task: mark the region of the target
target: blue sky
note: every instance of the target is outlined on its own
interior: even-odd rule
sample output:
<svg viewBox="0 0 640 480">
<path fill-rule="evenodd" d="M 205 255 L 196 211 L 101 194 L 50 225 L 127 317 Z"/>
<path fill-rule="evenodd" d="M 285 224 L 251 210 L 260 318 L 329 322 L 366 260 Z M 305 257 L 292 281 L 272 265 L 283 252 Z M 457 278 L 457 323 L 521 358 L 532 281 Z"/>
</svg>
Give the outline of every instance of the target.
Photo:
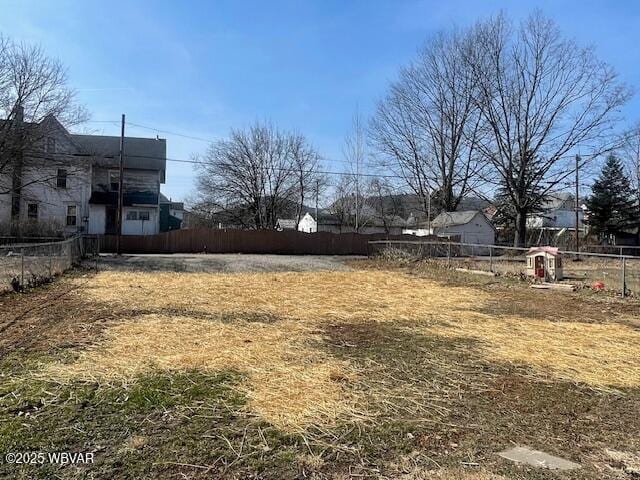
<svg viewBox="0 0 640 480">
<path fill-rule="evenodd" d="M 86 127 L 97 133 L 118 135 L 119 129 L 116 122 L 124 112 L 130 122 L 212 140 L 224 137 L 231 128 L 243 128 L 258 120 L 267 120 L 280 127 L 304 133 L 327 159 L 341 159 L 342 142 L 357 107 L 364 116 L 371 112 L 400 67 L 409 61 L 425 38 L 436 31 L 456 24 L 466 25 L 503 9 L 516 20 L 538 8 L 557 21 L 565 34 L 584 44 L 594 45 L 600 57 L 614 66 L 627 84 L 640 88 L 640 1 L 412 1 L 172 1 L 0 1 L 0 31 L 14 39 L 38 43 L 68 66 L 71 85 L 79 91 L 79 100 L 90 109 L 94 121 Z M 168 162 L 167 181 L 162 190 L 174 199 L 184 199 L 193 189 L 192 165 Z M 168 142 L 168 158 L 187 159 L 206 148 L 207 143 L 162 133 Z M 624 111 L 629 122 L 640 120 L 640 96 L 636 96 Z M 127 126 L 127 135 L 155 136 L 155 132 L 138 127 Z M 341 171 L 343 163 L 329 161 L 328 168 Z"/>
</svg>

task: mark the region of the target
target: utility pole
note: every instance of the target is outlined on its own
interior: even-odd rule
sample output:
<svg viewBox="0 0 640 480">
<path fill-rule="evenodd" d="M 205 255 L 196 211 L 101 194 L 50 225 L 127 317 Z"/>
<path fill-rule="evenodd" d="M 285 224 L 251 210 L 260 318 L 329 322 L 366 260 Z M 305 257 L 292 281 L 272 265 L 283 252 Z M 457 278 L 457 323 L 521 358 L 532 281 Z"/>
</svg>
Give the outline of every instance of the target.
<svg viewBox="0 0 640 480">
<path fill-rule="evenodd" d="M 579 188 L 579 172 L 580 156 L 576 154 L 575 159 L 575 242 L 576 260 L 580 259 L 579 253 L 580 251 L 579 228 L 579 213 L 580 209 Z"/>
<path fill-rule="evenodd" d="M 117 255 L 121 254 L 121 241 L 123 218 L 123 188 L 124 184 L 123 180 L 124 168 L 124 146 L 125 124 L 125 114 L 122 114 L 121 127 L 120 147 L 119 154 L 119 172 L 118 193 L 117 216 Z"/>
<path fill-rule="evenodd" d="M 316 230 L 317 233 L 319 230 L 319 218 L 318 214 L 319 194 L 319 180 L 320 179 L 316 178 L 316 187 L 315 210 Z"/>
<path fill-rule="evenodd" d="M 355 210 L 355 232 L 358 233 L 359 223 L 359 179 L 360 175 L 359 166 L 360 163 L 359 152 L 356 159 L 356 187 Z"/>
<path fill-rule="evenodd" d="M 428 187 L 427 206 L 427 225 L 428 235 L 431 235 L 431 189 L 432 188 Z"/>
</svg>

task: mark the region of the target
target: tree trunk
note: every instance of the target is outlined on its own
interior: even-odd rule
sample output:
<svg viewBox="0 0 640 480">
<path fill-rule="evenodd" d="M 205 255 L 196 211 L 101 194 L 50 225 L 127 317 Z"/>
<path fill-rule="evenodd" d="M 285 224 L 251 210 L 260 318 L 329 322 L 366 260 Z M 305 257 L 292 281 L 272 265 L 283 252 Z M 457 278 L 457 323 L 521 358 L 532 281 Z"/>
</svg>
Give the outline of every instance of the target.
<svg viewBox="0 0 640 480">
<path fill-rule="evenodd" d="M 526 243 L 526 220 L 527 216 L 526 211 L 522 210 L 517 210 L 515 224 L 515 228 L 514 247 L 524 247 Z"/>
</svg>

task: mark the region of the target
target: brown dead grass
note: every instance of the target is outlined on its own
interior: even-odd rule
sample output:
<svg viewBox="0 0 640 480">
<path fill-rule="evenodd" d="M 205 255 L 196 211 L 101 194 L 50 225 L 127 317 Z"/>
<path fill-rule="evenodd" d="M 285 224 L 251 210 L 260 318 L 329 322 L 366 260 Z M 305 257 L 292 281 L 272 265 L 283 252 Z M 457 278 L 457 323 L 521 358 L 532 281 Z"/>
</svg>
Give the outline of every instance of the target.
<svg viewBox="0 0 640 480">
<path fill-rule="evenodd" d="M 142 273 L 103 272 L 96 276 L 85 293 L 94 299 L 115 306 L 161 309 L 168 308 L 218 314 L 251 312 L 298 320 L 345 320 L 352 321 L 360 319 L 384 321 L 419 320 L 434 318 L 442 310 L 468 310 L 485 302 L 485 293 L 466 287 L 441 289 L 436 283 L 405 275 L 382 271 L 357 271 L 353 272 L 302 272 L 223 274 Z"/>
<path fill-rule="evenodd" d="M 107 330 L 105 341 L 80 353 L 78 360 L 71 364 L 49 364 L 44 374 L 62 380 L 81 379 L 108 382 L 133 381 L 137 375 L 159 369 L 173 371 L 235 369 L 247 374 L 247 382 L 242 386 L 252 411 L 285 430 L 300 430 L 312 425 L 330 424 L 340 418 L 360 418 L 366 415 L 366 390 L 350 388 L 352 383 L 366 384 L 366 372 L 360 372 L 349 360 L 339 360 L 318 346 L 324 339 L 321 327 L 328 323 L 393 322 L 411 332 L 452 337 L 469 337 L 479 340 L 482 346 L 477 360 L 509 362 L 528 365 L 534 373 L 585 383 L 597 388 L 640 386 L 640 333 L 621 324 L 558 323 L 519 317 L 496 317 L 478 313 L 490 300 L 489 293 L 472 287 L 446 287 L 433 281 L 391 271 L 222 274 L 139 273 L 103 272 L 90 281 L 83 292 L 91 300 L 125 310 L 134 308 L 151 313 L 124 319 Z M 263 318 L 270 322 L 254 321 Z"/>
<path fill-rule="evenodd" d="M 557 378 L 584 383 L 599 388 L 615 387 L 632 388 L 640 385 L 640 364 L 637 360 L 640 354 L 640 331 L 621 324 L 605 324 L 566 322 L 555 322 L 517 317 L 494 317 L 489 315 L 473 313 L 466 315 L 463 321 L 453 321 L 446 325 L 439 325 L 425 329 L 438 335 L 476 338 L 482 342 L 485 355 L 498 361 L 525 364 L 542 373 L 546 372 Z"/>
<path fill-rule="evenodd" d="M 71 365 L 56 364 L 49 367 L 46 373 L 58 378 L 81 378 L 112 382 L 133 379 L 138 375 L 157 370 L 180 372 L 194 369 L 213 372 L 228 369 L 238 370 L 248 375 L 250 382 L 243 388 L 248 398 L 251 409 L 275 425 L 288 429 L 307 424 L 310 419 L 320 423 L 328 423 L 346 413 L 357 415 L 354 403 L 343 385 L 354 373 L 345 362 L 318 355 L 303 344 L 299 339 L 312 334 L 306 325 L 299 322 L 285 321 L 276 328 L 269 324 L 240 322 L 236 323 L 156 315 L 145 315 L 133 321 L 124 322 L 110 329 L 104 344 L 83 353 L 78 361 Z"/>
</svg>

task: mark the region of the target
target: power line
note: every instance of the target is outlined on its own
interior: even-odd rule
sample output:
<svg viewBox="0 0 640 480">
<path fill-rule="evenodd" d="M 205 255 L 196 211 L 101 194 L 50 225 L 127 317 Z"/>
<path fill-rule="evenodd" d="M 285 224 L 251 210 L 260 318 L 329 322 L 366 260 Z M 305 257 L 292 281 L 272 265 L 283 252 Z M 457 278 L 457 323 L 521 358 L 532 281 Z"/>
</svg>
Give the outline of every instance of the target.
<svg viewBox="0 0 640 480">
<path fill-rule="evenodd" d="M 214 140 L 195 136 L 187 135 L 163 129 L 161 129 L 144 125 L 131 122 L 127 122 L 127 126 L 128 125 L 149 130 L 159 133 L 181 137 L 194 140 L 199 141 L 205 142 L 209 144 L 217 142 Z"/>
<path fill-rule="evenodd" d="M 272 170 L 277 171 L 295 173 L 314 173 L 330 175 L 361 176 L 359 177 L 390 178 L 405 178 L 399 175 L 381 174 L 353 173 L 349 172 L 340 172 L 324 170 L 302 170 L 291 168 L 274 167 Z M 125 155 L 125 158 L 136 158 L 156 160 L 171 162 L 200 165 L 205 167 L 208 163 L 200 161 L 194 160 L 170 158 L 153 156 L 137 155 Z M 115 155 L 104 155 L 90 154 L 75 153 L 71 154 L 64 154 L 69 156 L 85 158 L 117 159 Z M 44 156 L 40 158 L 50 158 L 45 156 Z"/>
<path fill-rule="evenodd" d="M 354 177 L 383 178 L 399 179 L 406 180 L 406 176 L 394 174 L 355 173 L 351 172 L 341 172 L 326 170 L 302 170 L 291 168 L 275 167 L 271 170 L 292 173 L 314 173 L 328 175 L 334 175 Z M 205 166 L 209 163 L 196 160 L 182 159 L 164 157 L 140 155 L 125 155 L 125 157 L 130 159 L 135 158 L 157 160 L 178 163 L 189 164 Z M 118 157 L 112 155 L 86 154 L 78 153 L 71 154 L 62 154 L 69 156 L 85 158 L 92 158 L 115 159 Z M 559 182 L 542 182 L 542 183 L 566 186 L 573 186 L 574 182 L 567 182 L 561 181 Z M 51 158 L 48 156 L 41 156 L 31 153 L 30 156 L 38 158 Z M 582 188 L 591 186 L 585 183 L 581 183 Z"/>
<path fill-rule="evenodd" d="M 185 138 L 193 140 L 200 141 L 210 144 L 215 143 L 220 140 L 215 140 L 202 137 L 187 135 L 172 131 L 140 124 L 131 122 L 127 122 L 127 125 L 145 129 L 159 133 Z M 346 160 L 324 158 L 325 161 L 349 164 L 353 163 Z M 367 163 L 363 163 L 363 166 L 374 167 L 378 167 L 382 165 Z"/>
<path fill-rule="evenodd" d="M 132 122 L 126 122 L 126 124 L 131 126 L 145 129 L 159 133 L 170 135 L 203 142 L 210 144 L 215 143 L 219 140 L 183 134 L 162 128 L 159 128 Z M 345 160 L 324 158 L 326 159 L 323 159 L 331 163 L 336 163 L 353 164 L 347 160 Z M 119 125 L 119 121 L 111 120 L 97 120 L 89 122 L 102 123 L 111 123 Z M 575 156 L 571 154 L 567 154 L 557 157 L 557 160 L 574 159 Z M 378 168 L 378 167 L 383 168 L 387 165 L 381 164 L 364 163 L 363 166 Z M 582 155 L 583 158 L 597 158 L 602 153 L 597 153 L 590 155 Z M 402 176 L 393 176 L 389 178 L 405 178 Z M 381 177 L 381 175 L 376 175 L 370 174 L 367 176 L 376 176 Z M 173 160 L 177 162 L 182 160 Z"/>
</svg>

